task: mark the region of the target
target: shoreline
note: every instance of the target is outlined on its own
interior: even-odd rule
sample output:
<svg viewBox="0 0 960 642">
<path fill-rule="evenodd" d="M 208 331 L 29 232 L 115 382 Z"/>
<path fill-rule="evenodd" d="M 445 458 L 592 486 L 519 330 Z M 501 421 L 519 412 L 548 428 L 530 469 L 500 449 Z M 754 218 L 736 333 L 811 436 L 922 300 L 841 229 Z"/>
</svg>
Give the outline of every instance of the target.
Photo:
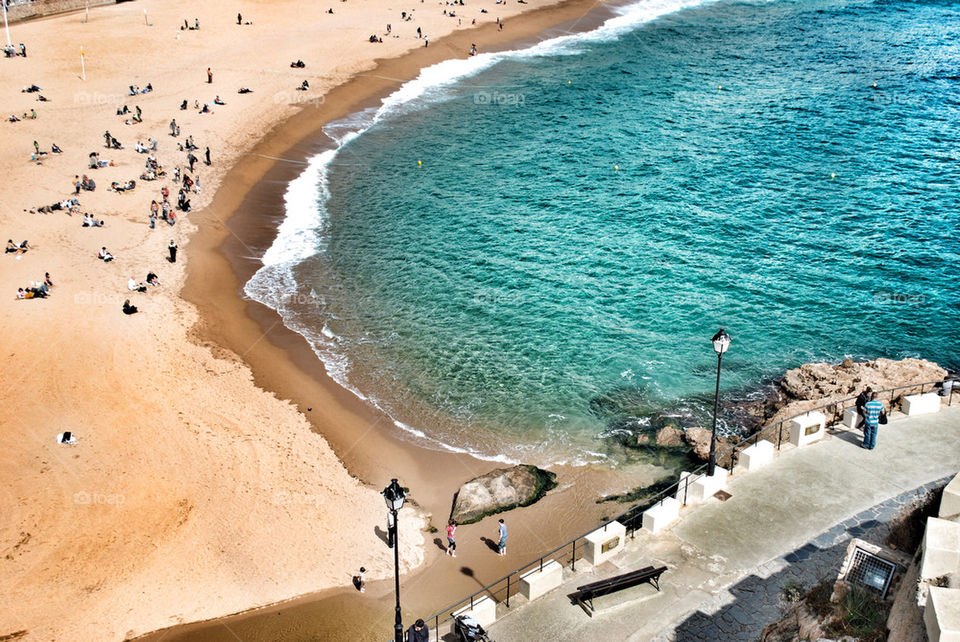
<svg viewBox="0 0 960 642">
<path fill-rule="evenodd" d="M 181 296 L 200 311 L 199 340 L 222 346 L 239 355 L 252 370 L 255 385 L 293 403 L 330 445 L 350 474 L 377 489 L 396 475 L 411 492 L 410 499 L 432 517 L 432 526 L 441 528 L 460 483 L 504 465 L 468 454 L 422 447 L 403 437 L 390 418 L 332 379 L 304 337 L 282 324 L 277 311 L 244 297 L 242 287 L 261 265 L 259 257 L 272 244 L 284 215 L 283 195 L 289 182 L 301 173 L 307 159 L 334 146 L 322 131 L 326 124 L 380 104 L 381 100 L 434 63 L 462 57 L 474 41 L 483 52 L 523 48 L 554 36 L 592 30 L 614 15 L 610 6 L 589 0 L 571 0 L 533 10 L 510 19 L 509 35 L 490 24 L 447 35 L 425 48 L 408 52 L 398 58 L 378 59 L 375 70 L 358 74 L 325 94 L 322 104 L 305 108 L 271 130 L 228 172 L 209 205 L 199 212 L 198 228 L 186 249 L 192 255 Z M 535 505 L 502 514 L 518 527 L 529 528 L 559 510 L 568 513 L 560 528 L 535 544 L 529 554 L 553 546 L 601 521 L 609 513 L 616 513 L 622 505 L 595 505 L 598 495 L 634 487 L 628 478 L 649 479 L 652 466 L 629 474 L 600 466 L 555 466 L 560 487 Z M 352 588 L 336 587 L 224 616 L 156 631 L 139 639 L 205 639 L 225 621 L 253 621 L 280 608 L 299 626 L 310 621 L 312 632 L 323 625 L 331 611 L 354 613 L 358 622 L 390 609 L 390 595 L 382 595 L 376 606 L 360 603 Z M 421 609 L 439 596 L 466 594 L 481 580 L 447 582 L 431 570 L 444 556 L 439 546 L 429 546 L 424 564 L 405 576 L 405 583 L 429 584 L 432 589 L 405 603 Z M 458 538 L 491 527 L 484 522 L 460 528 Z M 507 572 L 521 561 L 515 557 L 511 563 L 498 560 L 497 571 Z M 392 582 L 382 581 L 374 585 L 392 595 Z M 389 453 L 390 466 L 383 468 L 382 453 Z M 578 509 L 569 511 L 572 492 Z"/>
<path fill-rule="evenodd" d="M 460 574 L 436 583 L 422 581 L 444 553 L 430 541 L 425 511 L 445 520 L 457 485 L 494 465 L 420 449 L 386 436 L 382 417 L 322 374 L 323 366 L 301 338 L 282 327 L 271 310 L 242 300 L 236 275 L 219 243 L 241 219 L 226 219 L 246 198 L 247 189 L 285 165 L 255 154 L 301 147 L 302 158 L 321 148 L 319 111 L 333 118 L 364 108 L 433 61 L 466 55 L 471 41 L 489 47 L 519 42 L 576 20 L 598 5 L 581 0 L 527 11 L 538 16 L 528 21 L 489 0 L 479 30 L 461 29 L 436 7 L 418 10 L 415 24 L 396 24 L 400 14 L 387 6 L 344 6 L 307 30 L 296 1 L 279 1 L 269 9 L 241 2 L 244 17 L 252 12 L 255 26 L 231 26 L 236 5 L 146 1 L 98 8 L 85 23 L 74 12 L 17 24 L 14 32 L 28 46 L 30 57 L 8 59 L 0 86 L 18 114 L 36 107 L 40 119 L 5 124 L 8 144 L 0 166 L 10 178 L 0 189 L 8 208 L 0 217 L 11 238 L 29 238 L 33 250 L 6 260 L 5 283 L 9 292 L 50 272 L 56 285 L 49 299 L 4 301 L 0 324 L 8 339 L 8 365 L 0 379 L 12 400 L 43 399 L 43 404 L 9 404 L 0 414 L 10 464 L 0 471 L 0 499 L 9 517 L 0 528 L 6 589 L 18 612 L 0 612 L 0 635 L 14 633 L 27 639 L 127 639 L 175 626 L 314 595 L 346 592 L 353 570 L 366 565 L 369 586 L 362 612 L 369 622 L 393 609 L 376 602 L 380 587 L 392 587 L 393 554 L 382 542 L 385 518 L 379 483 L 398 474 L 413 493 L 399 520 L 405 587 L 420 583 L 424 600 L 458 594 L 517 562 L 517 557 L 493 562 L 477 547 L 477 577 Z M 596 493 L 569 490 L 604 483 L 589 471 L 573 471 L 577 478 L 534 506 L 509 513 L 515 540 L 527 529 L 530 555 L 588 523 Z M 170 226 L 148 227 L 146 211 L 186 155 L 167 134 L 171 116 L 203 146 L 213 146 L 213 166 L 198 167 L 194 210 Z M 72 177 L 84 171 L 92 148 L 111 163 L 91 173 L 100 188 L 79 194 L 82 210 L 106 221 L 106 227 L 81 229 L 79 217 L 30 213 L 27 208 L 73 195 Z M 123 195 L 104 189 L 112 182 L 138 177 L 144 163 L 133 142 L 158 138 L 157 158 L 169 175 Z M 269 61 L 247 59 L 233 28 L 246 30 L 271 52 Z M 293 86 L 305 75 L 311 80 L 319 109 L 297 109 Z M 393 21 L 398 39 L 366 44 L 371 20 Z M 217 91 L 227 100 L 210 115 L 177 107 L 183 99 L 209 101 Z M 136 294 L 124 285 L 150 269 L 159 273 L 163 286 Z M 252 216 L 253 237 L 272 240 L 279 218 Z M 24 162 L 36 139 L 43 150 L 58 142 L 65 152 Z M 117 133 L 127 146 L 104 152 L 103 129 Z M 117 111 L 122 104 L 144 108 L 142 121 L 132 122 Z M 169 265 L 165 246 L 172 236 L 181 246 L 181 260 Z M 67 427 L 79 438 L 76 447 L 57 444 L 53 438 Z M 421 49 L 413 31 L 420 24 L 437 39 Z M 233 255 L 252 268 L 257 254 L 240 245 Z M 152 94 L 128 96 L 125 86 L 151 82 Z M 481 523 L 458 532 L 464 542 L 490 529 Z M 119 311 L 125 297 L 136 300 L 140 313 L 127 317 Z M 249 313 L 270 316 L 268 341 Z M 49 103 L 19 90 L 33 83 L 42 86 Z M 284 68 L 299 56 L 309 61 L 309 73 Z M 205 26 L 202 32 L 180 29 L 185 15 Z M 95 259 L 104 244 L 118 257 L 110 264 Z M 332 429 L 330 444 L 306 419 Z M 249 98 L 232 93 L 242 85 L 256 88 Z M 350 89 L 326 90 L 354 75 Z M 76 54 L 86 45 L 85 78 Z M 527 555 L 522 540 L 513 542 L 513 554 Z M 555 519 L 550 528 L 534 528 L 546 515 Z M 56 617 L 68 603 L 77 617 Z M 206 67 L 215 69 L 216 84 L 207 83 Z M 506 28 L 497 32 L 494 17 L 499 11 Z M 331 37 L 316 41 L 317 28 Z"/>
</svg>

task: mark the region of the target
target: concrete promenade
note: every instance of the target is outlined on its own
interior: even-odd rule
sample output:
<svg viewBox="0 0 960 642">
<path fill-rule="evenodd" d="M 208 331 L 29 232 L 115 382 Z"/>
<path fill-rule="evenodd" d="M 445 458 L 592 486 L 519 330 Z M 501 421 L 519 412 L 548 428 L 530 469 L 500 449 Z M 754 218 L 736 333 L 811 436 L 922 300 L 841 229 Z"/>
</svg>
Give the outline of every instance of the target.
<svg viewBox="0 0 960 642">
<path fill-rule="evenodd" d="M 576 574 L 565 568 L 563 586 L 527 604 L 519 596 L 511 601 L 511 610 L 500 605 L 500 619 L 488 628 L 492 639 L 501 642 L 540 640 L 666 641 L 711 640 L 755 640 L 764 624 L 776 619 L 780 587 L 791 578 L 811 586 L 814 579 L 835 577 L 846 542 L 852 537 L 883 536 L 883 523 L 922 492 L 922 487 L 946 480 L 960 469 L 960 405 L 911 419 L 894 413 L 889 424 L 880 427 L 877 448 L 871 452 L 860 447 L 861 434 L 841 427 L 819 442 L 799 449 L 785 449 L 764 469 L 731 477 L 726 490 L 733 495 L 724 502 L 715 499 L 682 510 L 680 521 L 667 531 L 656 535 L 640 530 L 618 557 L 596 567 L 578 561 Z M 577 586 L 649 565 L 667 566 L 659 592 L 647 585 L 595 600 L 598 611 L 591 618 L 567 597 Z"/>
</svg>

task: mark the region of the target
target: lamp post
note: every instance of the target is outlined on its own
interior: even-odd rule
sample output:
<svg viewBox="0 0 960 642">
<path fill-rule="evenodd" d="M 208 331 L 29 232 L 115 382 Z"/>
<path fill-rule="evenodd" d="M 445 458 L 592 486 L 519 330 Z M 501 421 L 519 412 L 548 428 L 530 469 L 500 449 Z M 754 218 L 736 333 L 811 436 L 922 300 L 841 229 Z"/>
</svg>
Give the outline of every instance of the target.
<svg viewBox="0 0 960 642">
<path fill-rule="evenodd" d="M 721 365 L 723 355 L 727 350 L 731 342 L 731 338 L 722 327 L 711 340 L 718 359 L 714 406 L 713 419 L 713 424 L 708 469 L 708 476 L 712 477 L 715 473 L 716 459 L 716 441 L 719 389 Z"/>
<path fill-rule="evenodd" d="M 7 47 L 12 47 L 12 45 L 7 19 L 7 0 L 0 0 L 0 4 L 2 4 L 3 8 L 3 12 L 4 24 L 7 42 Z"/>
<path fill-rule="evenodd" d="M 405 493 L 402 487 L 398 484 L 398 480 L 394 478 L 389 485 L 384 489 L 383 494 L 389 513 L 390 520 L 388 538 L 393 543 L 395 568 L 395 592 L 396 596 L 395 629 L 395 642 L 403 642 L 403 633 L 401 616 L 399 574 L 399 551 L 397 514 L 405 501 Z"/>
</svg>

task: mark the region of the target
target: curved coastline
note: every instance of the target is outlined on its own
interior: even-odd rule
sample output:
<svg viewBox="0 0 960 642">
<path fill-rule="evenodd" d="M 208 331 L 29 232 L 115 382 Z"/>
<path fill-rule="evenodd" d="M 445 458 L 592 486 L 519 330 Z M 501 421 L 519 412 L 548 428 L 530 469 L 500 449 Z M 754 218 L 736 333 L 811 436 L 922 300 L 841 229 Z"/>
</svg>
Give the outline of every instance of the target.
<svg viewBox="0 0 960 642">
<path fill-rule="evenodd" d="M 503 32 L 491 24 L 449 35 L 427 48 L 414 50 L 398 58 L 378 60 L 376 70 L 356 75 L 327 93 L 316 109 L 305 108 L 267 133 L 228 172 L 209 205 L 193 217 L 200 227 L 190 240 L 187 279 L 180 296 L 197 307 L 200 317 L 194 336 L 200 343 L 218 345 L 236 354 L 252 369 L 255 385 L 293 403 L 325 439 L 351 474 L 375 488 L 396 476 L 412 489 L 412 499 L 427 512 L 444 520 L 454 492 L 461 482 L 495 468 L 498 463 L 478 459 L 470 455 L 421 447 L 398 435 L 390 419 L 333 380 L 303 337 L 282 324 L 276 311 L 242 296 L 242 288 L 261 265 L 259 258 L 274 240 L 283 217 L 283 194 L 288 183 L 297 177 L 308 159 L 334 147 L 322 128 L 331 122 L 372 107 L 426 67 L 465 53 L 474 41 L 485 51 L 530 46 L 545 39 L 577 31 L 590 31 L 615 15 L 610 6 L 587 0 L 568 0 L 514 17 Z M 637 479 L 625 479 L 623 474 L 590 466 L 560 470 L 561 488 L 536 505 L 510 513 L 514 528 L 528 528 L 559 510 L 566 513 L 536 546 L 550 546 L 595 523 L 606 509 L 593 500 L 611 488 L 626 488 Z M 321 627 L 332 609 L 370 618 L 389 609 L 389 596 L 359 604 L 349 589 L 331 589 L 283 603 L 293 621 Z M 430 546 L 425 565 L 413 573 L 422 589 L 405 607 L 428 608 L 475 585 L 476 580 L 433 572 L 431 562 L 443 557 Z M 256 622 L 260 614 L 276 612 L 276 604 L 205 623 L 186 624 L 156 632 L 168 639 L 205 639 L 224 619 Z M 511 564 L 488 565 L 491 577 Z"/>
</svg>

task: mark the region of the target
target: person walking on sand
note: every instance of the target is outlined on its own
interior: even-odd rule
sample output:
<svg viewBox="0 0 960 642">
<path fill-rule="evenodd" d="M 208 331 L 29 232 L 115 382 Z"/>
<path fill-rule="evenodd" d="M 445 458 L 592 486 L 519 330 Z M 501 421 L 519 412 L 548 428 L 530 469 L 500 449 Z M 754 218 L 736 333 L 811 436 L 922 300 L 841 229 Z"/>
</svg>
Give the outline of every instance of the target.
<svg viewBox="0 0 960 642">
<path fill-rule="evenodd" d="M 238 12 L 237 17 L 237 23 L 238 25 L 242 25 L 242 17 L 241 13 Z"/>
<path fill-rule="evenodd" d="M 875 448 L 878 429 L 878 425 L 885 410 L 883 405 L 877 398 L 877 393 L 872 393 L 870 401 L 865 404 L 864 409 L 864 437 L 862 447 L 871 450 Z"/>
<path fill-rule="evenodd" d="M 451 520 L 446 527 L 446 533 L 448 544 L 446 551 L 446 554 L 456 558 L 456 544 L 455 540 L 456 522 Z"/>
<path fill-rule="evenodd" d="M 364 576 L 366 571 L 365 567 L 360 566 L 358 573 L 353 579 L 354 584 L 358 591 L 362 593 L 365 592 L 365 580 Z"/>
<path fill-rule="evenodd" d="M 176 259 L 178 247 L 174 240 L 172 238 L 168 246 L 169 256 L 169 262 L 174 263 L 176 262 Z"/>
<path fill-rule="evenodd" d="M 504 556 L 506 555 L 507 533 L 507 528 L 503 519 L 499 519 L 498 535 L 499 539 L 498 546 L 498 551 L 499 555 Z"/>
<path fill-rule="evenodd" d="M 213 74 L 210 67 L 207 68 L 208 84 L 212 84 Z"/>
<path fill-rule="evenodd" d="M 205 149 L 205 163 L 207 166 L 211 165 L 211 160 L 210 149 L 208 145 Z"/>
</svg>

